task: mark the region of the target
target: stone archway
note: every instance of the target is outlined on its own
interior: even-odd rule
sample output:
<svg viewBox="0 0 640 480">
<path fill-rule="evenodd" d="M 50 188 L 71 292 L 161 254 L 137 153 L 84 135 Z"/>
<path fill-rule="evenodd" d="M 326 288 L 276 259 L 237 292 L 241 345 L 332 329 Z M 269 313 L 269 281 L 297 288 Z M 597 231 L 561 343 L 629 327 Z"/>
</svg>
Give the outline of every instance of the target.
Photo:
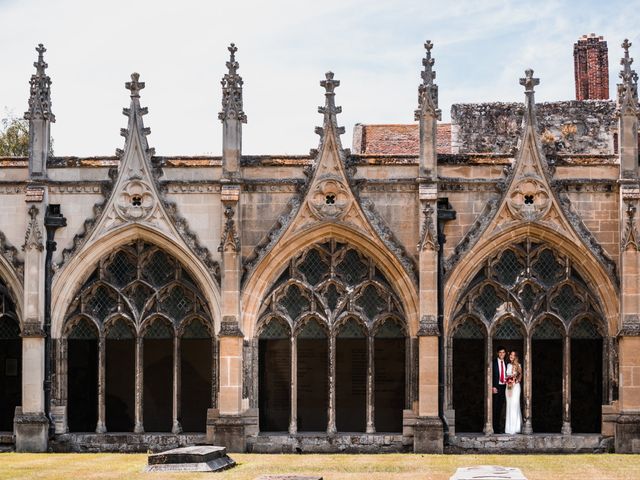
<svg viewBox="0 0 640 480">
<path fill-rule="evenodd" d="M 10 291 L 0 279 L 0 431 L 13 431 L 14 409 L 22 403 L 22 343 L 20 336 L 21 329 L 15 301 Z"/>
</svg>

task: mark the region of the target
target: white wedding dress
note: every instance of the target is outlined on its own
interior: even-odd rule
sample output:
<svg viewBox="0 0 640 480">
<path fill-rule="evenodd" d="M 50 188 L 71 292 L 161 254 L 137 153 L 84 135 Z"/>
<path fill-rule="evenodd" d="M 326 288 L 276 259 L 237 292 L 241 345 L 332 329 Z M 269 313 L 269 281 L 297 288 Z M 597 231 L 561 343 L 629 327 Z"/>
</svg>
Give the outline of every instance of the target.
<svg viewBox="0 0 640 480">
<path fill-rule="evenodd" d="M 521 433 L 522 419 L 520 403 L 521 389 L 521 384 L 519 382 L 514 384 L 511 389 L 507 388 L 505 391 L 506 399 L 506 408 L 505 431 L 506 434 L 514 434 Z M 513 365 L 508 363 L 506 373 L 507 377 L 513 374 Z"/>
</svg>

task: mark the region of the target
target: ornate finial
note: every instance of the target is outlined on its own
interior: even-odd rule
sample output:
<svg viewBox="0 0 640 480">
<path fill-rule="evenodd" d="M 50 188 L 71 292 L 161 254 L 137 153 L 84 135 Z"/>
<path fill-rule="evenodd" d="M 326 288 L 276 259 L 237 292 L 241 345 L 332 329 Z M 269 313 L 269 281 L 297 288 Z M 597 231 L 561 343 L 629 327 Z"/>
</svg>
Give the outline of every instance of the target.
<svg viewBox="0 0 640 480">
<path fill-rule="evenodd" d="M 131 91 L 131 98 L 140 98 L 140 91 L 145 88 L 145 82 L 139 82 L 140 74 L 135 72 L 131 74 L 131 82 L 125 82 L 125 88 Z"/>
<path fill-rule="evenodd" d="M 428 39 L 424 45 L 426 52 L 425 58 L 421 61 L 425 69 L 420 73 L 423 81 L 418 90 L 418 99 L 419 107 L 415 112 L 415 119 L 419 120 L 422 114 L 430 114 L 439 119 L 441 118 L 441 112 L 438 108 L 438 87 L 434 82 L 437 73 L 432 69 L 435 62 L 431 55 L 431 51 L 433 47 L 433 43 Z"/>
<path fill-rule="evenodd" d="M 531 69 L 527 69 L 525 72 L 525 78 L 520 78 L 520 85 L 523 85 L 525 88 L 525 93 L 530 94 L 534 93 L 534 87 L 540 84 L 539 78 L 534 78 L 533 75 L 534 71 Z"/>
<path fill-rule="evenodd" d="M 335 105 L 335 89 L 340 85 L 340 81 L 334 79 L 334 73 L 330 71 L 325 73 L 325 80 L 320 81 L 320 85 L 325 89 L 325 105 L 318 107 L 318 112 L 324 115 L 323 127 L 316 127 L 316 133 L 320 135 L 322 140 L 326 131 L 327 126 L 331 125 L 335 128 L 337 135 L 343 134 L 345 130 L 344 127 L 337 127 L 337 114 L 342 113 L 342 107 Z"/>
<path fill-rule="evenodd" d="M 217 117 L 222 121 L 229 119 L 236 119 L 243 123 L 247 122 L 246 115 L 243 110 L 243 104 L 242 91 L 243 81 L 241 77 L 237 72 L 239 65 L 235 58 L 235 54 L 238 50 L 234 43 L 231 43 L 228 49 L 230 53 L 230 57 L 226 64 L 228 71 L 224 76 L 221 82 L 223 92 L 222 103 L 222 110 Z"/>
<path fill-rule="evenodd" d="M 48 65 L 44 60 L 43 55 L 46 50 L 42 43 L 35 48 L 39 55 L 37 61 L 33 64 L 36 69 L 36 73 L 30 78 L 30 88 L 29 109 L 25 114 L 24 118 L 28 120 L 45 119 L 55 123 L 55 117 L 51 110 L 51 102 L 50 93 L 51 79 L 45 72 Z"/>
<path fill-rule="evenodd" d="M 638 75 L 631 67 L 633 60 L 629 54 L 629 49 L 633 44 L 626 38 L 621 45 L 624 51 L 624 56 L 620 62 L 622 69 L 619 73 L 619 77 L 622 79 L 622 83 L 618 85 L 618 105 L 620 110 L 631 108 L 636 114 L 640 113 L 640 109 L 638 106 L 638 91 L 637 87 L 638 79 Z"/>
</svg>

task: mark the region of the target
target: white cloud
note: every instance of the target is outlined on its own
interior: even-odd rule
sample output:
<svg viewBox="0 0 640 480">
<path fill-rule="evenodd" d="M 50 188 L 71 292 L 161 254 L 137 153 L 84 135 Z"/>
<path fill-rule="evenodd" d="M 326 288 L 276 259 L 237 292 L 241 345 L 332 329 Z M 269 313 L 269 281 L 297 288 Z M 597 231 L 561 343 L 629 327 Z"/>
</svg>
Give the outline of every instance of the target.
<svg viewBox="0 0 640 480">
<path fill-rule="evenodd" d="M 532 67 L 541 78 L 538 100 L 573 99 L 572 44 L 580 35 L 594 31 L 609 40 L 612 93 L 620 54 L 619 45 L 623 37 L 637 38 L 640 10 L 629 2 L 609 1 L 606 11 L 622 13 L 602 15 L 602 5 L 544 0 L 529 4 L 506 1 L 402 1 L 326 0 L 320 3 L 288 0 L 219 2 L 116 1 L 100 2 L 28 0 L 0 2 L 0 54 L 4 65 L 0 87 L 0 105 L 21 114 L 26 108 L 35 44 L 45 42 L 52 84 L 53 108 L 58 120 L 52 131 L 57 155 L 110 154 L 123 143 L 118 130 L 126 124 L 120 113 L 129 100 L 123 85 L 131 72 L 138 71 L 147 85 L 141 99 L 151 113 L 144 119 L 152 131 L 149 141 L 160 155 L 218 153 L 221 149 L 221 128 L 216 114 L 220 108 L 220 78 L 224 74 L 228 43 L 233 41 L 239 46 L 238 58 L 245 83 L 245 107 L 249 120 L 244 132 L 244 152 L 254 154 L 304 153 L 318 144 L 313 129 L 321 120 L 315 108 L 324 100 L 318 82 L 330 68 L 342 82 L 336 97 L 345 110 L 339 120 L 348 128 L 343 143 L 350 144 L 353 123 L 411 123 L 425 38 L 434 41 L 441 105 L 446 119 L 452 102 L 521 101 L 523 92 L 517 82 L 526 67 Z"/>
</svg>

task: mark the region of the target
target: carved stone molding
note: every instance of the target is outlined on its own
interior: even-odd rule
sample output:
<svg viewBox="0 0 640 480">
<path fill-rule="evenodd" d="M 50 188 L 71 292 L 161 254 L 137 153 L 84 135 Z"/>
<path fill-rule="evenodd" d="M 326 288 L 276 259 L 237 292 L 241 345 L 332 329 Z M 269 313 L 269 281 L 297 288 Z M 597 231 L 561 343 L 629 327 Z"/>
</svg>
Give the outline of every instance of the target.
<svg viewBox="0 0 640 480">
<path fill-rule="evenodd" d="M 623 322 L 622 327 L 619 333 L 619 336 L 640 336 L 640 315 L 625 315 L 623 318 Z"/>
<path fill-rule="evenodd" d="M 28 211 L 30 218 L 25 235 L 25 242 L 21 249 L 25 252 L 34 249 L 42 252 L 44 248 L 42 232 L 38 220 L 39 209 L 33 204 Z"/>
<path fill-rule="evenodd" d="M 240 329 L 238 322 L 236 317 L 232 316 L 224 316 L 222 320 L 220 329 L 219 333 L 219 337 L 245 337 Z"/>
<path fill-rule="evenodd" d="M 423 315 L 419 323 L 419 329 L 417 333 L 418 336 L 440 336 L 440 332 L 437 321 L 436 317 L 432 315 Z"/>
<path fill-rule="evenodd" d="M 235 210 L 231 205 L 227 205 L 224 210 L 224 214 L 226 218 L 224 229 L 218 249 L 219 252 L 240 252 L 240 239 L 237 230 L 234 218 L 235 214 Z"/>
<path fill-rule="evenodd" d="M 40 322 L 36 321 L 27 321 L 23 323 L 21 333 L 21 337 L 26 338 L 45 338 L 46 334 Z"/>
<path fill-rule="evenodd" d="M 430 203 L 425 202 L 426 205 L 422 212 L 423 214 L 423 221 L 421 239 L 418 245 L 418 249 L 421 251 L 426 250 L 439 251 L 439 245 L 437 239 L 437 232 L 433 220 L 434 210 Z"/>
<path fill-rule="evenodd" d="M 144 180 L 133 178 L 124 185 L 117 198 L 114 204 L 116 210 L 123 221 L 142 221 L 148 219 L 153 213 L 156 207 L 156 203 L 152 189 Z"/>
<path fill-rule="evenodd" d="M 16 272 L 16 275 L 21 283 L 23 282 L 23 263 L 18 257 L 18 250 L 14 247 L 8 242 L 4 233 L 0 231 L 0 255 L 6 259 L 9 264 L 13 266 Z"/>
<path fill-rule="evenodd" d="M 324 175 L 319 178 L 313 189 L 308 195 L 308 204 L 312 213 L 318 220 L 333 219 L 341 219 L 348 211 L 353 201 L 348 188 L 339 177 L 332 175 Z"/>
<path fill-rule="evenodd" d="M 640 246 L 638 232 L 637 230 L 635 216 L 637 208 L 634 202 L 628 200 L 626 210 L 627 218 L 624 231 L 621 242 L 621 251 L 632 250 L 640 251 Z"/>
<path fill-rule="evenodd" d="M 536 221 L 542 219 L 548 213 L 552 203 L 546 186 L 540 179 L 533 177 L 525 177 L 518 182 L 511 191 L 507 199 L 507 205 L 512 215 L 519 220 L 530 221 Z"/>
</svg>

